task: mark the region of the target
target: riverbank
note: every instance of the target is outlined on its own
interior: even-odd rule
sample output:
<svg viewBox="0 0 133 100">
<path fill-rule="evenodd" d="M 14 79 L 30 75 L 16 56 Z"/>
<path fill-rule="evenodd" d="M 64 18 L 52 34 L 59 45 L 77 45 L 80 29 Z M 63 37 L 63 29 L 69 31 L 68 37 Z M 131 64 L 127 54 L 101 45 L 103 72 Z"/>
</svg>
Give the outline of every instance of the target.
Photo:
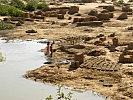
<svg viewBox="0 0 133 100">
<path fill-rule="evenodd" d="M 26 75 L 23 77 L 36 81 L 40 81 L 44 83 L 61 84 L 65 85 L 63 86 L 71 87 L 75 90 L 81 90 L 89 91 L 91 90 L 98 93 L 103 95 L 107 97 L 112 100 L 123 100 L 121 99 L 127 100 L 131 100 L 132 98 L 132 89 L 133 82 L 132 78 L 133 68 L 131 64 L 130 66 L 112 62 L 111 59 L 107 59 L 107 57 L 105 61 L 101 61 L 106 57 L 104 56 L 93 57 L 93 61 L 92 58 L 92 57 L 85 55 L 84 62 L 81 66 L 77 68 L 73 68 L 69 60 L 74 58 L 74 54 L 68 54 L 67 52 L 63 52 L 58 49 L 54 53 L 53 58 L 54 60 L 52 64 L 50 64 L 42 66 L 41 67 L 34 70 L 28 71 Z M 80 49 L 79 51 L 84 51 L 84 49 Z M 71 52 L 72 52 L 72 48 L 71 47 Z M 77 51 L 75 50 L 73 50 L 73 51 Z M 101 64 L 104 63 L 104 65 Z M 115 66 L 115 67 L 112 66 L 116 65 Z"/>
<path fill-rule="evenodd" d="M 87 90 L 91 90 L 103 95 L 113 100 L 129 100 L 133 99 L 133 94 L 132 90 L 133 84 L 133 77 L 132 79 L 133 73 L 132 52 L 133 48 L 132 47 L 132 26 L 133 24 L 132 19 L 132 15 L 127 15 L 128 18 L 121 20 L 117 20 L 118 16 L 122 13 L 122 7 L 114 5 L 115 10 L 113 11 L 113 18 L 106 18 L 105 14 L 101 17 L 103 21 L 91 23 L 89 22 L 91 21 L 83 23 L 87 20 L 96 20 L 97 18 L 88 17 L 88 12 L 93 9 L 97 10 L 93 12 L 93 14 L 104 12 L 112 14 L 109 12 L 107 12 L 102 8 L 113 4 L 98 3 L 76 4 L 76 3 L 73 5 L 78 6 L 80 8 L 78 13 L 72 15 L 66 14 L 64 19 L 59 19 L 56 17 L 46 17 L 45 21 L 39 20 L 35 20 L 34 22 L 30 22 L 26 21 L 24 25 L 18 27 L 12 31 L 6 34 L 5 40 L 9 41 L 8 40 L 17 38 L 26 40 L 29 39 L 39 39 L 46 38 L 46 39 L 58 41 L 54 46 L 54 53 L 51 62 L 52 64 L 45 65 L 41 67 L 34 70 L 29 71 L 24 77 L 36 81 L 40 81 L 44 83 L 60 84 L 64 84 L 65 86 L 72 87 L 75 89 Z M 72 62 L 76 63 L 74 55 L 81 54 L 78 59 L 83 60 L 82 64 L 76 64 L 76 68 Z M 27 33 L 25 32 L 30 29 L 32 29 L 38 32 L 33 33 Z M 74 18 L 80 21 L 74 24 Z M 67 3 L 63 5 L 72 6 L 73 4 Z M 100 23 L 100 26 L 90 26 L 95 24 Z M 124 54 L 126 50 L 128 50 L 128 54 Z M 119 62 L 122 56 L 121 64 Z M 113 9 L 112 5 L 111 8 L 111 10 Z M 83 21 L 80 22 L 81 18 Z M 5 36 L 3 33 L 2 36 Z M 82 58 L 84 59 L 79 59 Z"/>
</svg>

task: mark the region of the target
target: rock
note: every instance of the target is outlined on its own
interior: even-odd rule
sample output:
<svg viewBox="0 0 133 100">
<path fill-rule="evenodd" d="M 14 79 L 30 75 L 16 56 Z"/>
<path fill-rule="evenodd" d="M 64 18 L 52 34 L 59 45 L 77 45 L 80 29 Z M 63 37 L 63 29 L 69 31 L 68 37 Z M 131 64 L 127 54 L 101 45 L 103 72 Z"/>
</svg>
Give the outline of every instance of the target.
<svg viewBox="0 0 133 100">
<path fill-rule="evenodd" d="M 21 17 L 13 17 L 12 16 L 11 21 L 17 21 L 21 23 L 22 24 L 24 24 L 24 19 Z"/>
<path fill-rule="evenodd" d="M 87 32 L 91 32 L 95 30 L 91 29 L 84 29 L 83 31 Z"/>
<path fill-rule="evenodd" d="M 127 12 L 127 15 L 133 15 L 133 12 Z"/>
<path fill-rule="evenodd" d="M 99 21 L 91 21 L 89 22 L 77 22 L 77 26 L 100 26 L 104 23 L 103 22 Z"/>
<path fill-rule="evenodd" d="M 101 37 L 99 38 L 103 43 L 106 39 L 106 37 Z"/>
<path fill-rule="evenodd" d="M 113 18 L 114 17 L 114 13 L 113 12 L 109 12 L 109 18 Z"/>
<path fill-rule="evenodd" d="M 64 15 L 62 14 L 58 14 L 58 17 L 56 18 L 60 19 L 64 19 Z"/>
<path fill-rule="evenodd" d="M 97 36 L 97 38 L 102 37 L 105 35 L 103 33 L 99 33 Z"/>
<path fill-rule="evenodd" d="M 118 20 L 123 20 L 128 18 L 127 15 L 127 13 L 123 13 L 119 15 L 117 19 Z"/>
<path fill-rule="evenodd" d="M 38 32 L 32 29 L 31 30 L 27 30 L 26 33 L 36 33 Z"/>
<path fill-rule="evenodd" d="M 96 21 L 98 20 L 97 17 L 93 16 L 89 16 L 87 17 L 83 17 L 75 18 L 73 19 L 73 23 L 79 22 L 83 22 Z"/>
<path fill-rule="evenodd" d="M 85 36 L 84 39 L 86 41 L 90 41 L 91 39 L 91 37 L 87 36 Z"/>
<path fill-rule="evenodd" d="M 34 13 L 30 13 L 30 18 L 32 18 L 36 15 Z"/>
<path fill-rule="evenodd" d="M 109 20 L 110 16 L 109 13 L 101 13 L 97 15 L 98 20 L 101 20 L 99 21 L 104 20 Z"/>
<path fill-rule="evenodd" d="M 4 20 L 2 21 L 7 22 L 11 22 L 11 18 L 7 17 L 2 19 Z"/>
<path fill-rule="evenodd" d="M 108 36 L 109 37 L 115 37 L 115 33 L 113 33 Z"/>
<path fill-rule="evenodd" d="M 98 40 L 94 42 L 95 43 L 93 44 L 98 46 L 102 44 L 102 41 L 100 40 Z"/>
<path fill-rule="evenodd" d="M 103 86 L 106 87 L 113 87 L 113 85 L 108 83 L 104 83 Z"/>
<path fill-rule="evenodd" d="M 98 56 L 105 55 L 107 53 L 103 50 L 93 50 L 91 51 L 86 55 L 91 56 Z"/>
<path fill-rule="evenodd" d="M 40 15 L 36 15 L 32 18 L 37 19 L 44 19 L 45 17 Z"/>
<path fill-rule="evenodd" d="M 18 21 L 16 24 L 16 26 L 21 26 L 22 25 L 21 22 Z"/>
<path fill-rule="evenodd" d="M 133 42 L 132 42 L 130 43 L 129 44 L 127 48 L 125 48 L 125 49 L 122 53 L 119 58 L 119 62 L 122 63 L 133 63 Z"/>
<path fill-rule="evenodd" d="M 68 14 L 73 14 L 78 13 L 79 9 L 79 7 L 77 6 L 71 6 L 69 10 Z"/>
<path fill-rule="evenodd" d="M 132 50 L 133 48 L 133 42 L 130 42 L 127 48 L 128 50 Z"/>
<path fill-rule="evenodd" d="M 94 9 L 92 10 L 87 14 L 93 16 L 97 16 L 98 15 L 98 11 Z"/>
<path fill-rule="evenodd" d="M 49 17 L 57 17 L 58 16 L 58 12 L 56 11 L 46 11 L 44 14 L 44 16 Z"/>
<path fill-rule="evenodd" d="M 81 53 L 77 53 L 78 54 L 75 54 L 74 58 L 75 62 L 78 61 L 79 61 L 79 64 L 82 64 L 84 60 L 84 55 Z"/>
<path fill-rule="evenodd" d="M 34 19 L 30 18 L 25 18 L 25 21 L 32 21 L 33 23 Z"/>
<path fill-rule="evenodd" d="M 126 29 L 130 30 L 133 30 L 133 26 L 131 26 Z"/>
<path fill-rule="evenodd" d="M 11 21 L 17 21 L 21 20 L 24 21 L 24 18 L 22 17 L 11 17 Z"/>
<path fill-rule="evenodd" d="M 112 41 L 114 46 L 118 46 L 119 44 L 118 38 L 113 38 Z"/>
<path fill-rule="evenodd" d="M 103 9 L 107 9 L 108 11 L 113 12 L 115 10 L 114 6 L 110 5 L 111 6 L 103 6 Z"/>
<path fill-rule="evenodd" d="M 75 13 L 74 16 L 81 16 L 81 14 L 79 13 Z"/>
<path fill-rule="evenodd" d="M 119 62 L 124 63 L 133 63 L 133 55 L 120 55 L 119 60 Z"/>
<path fill-rule="evenodd" d="M 60 23 L 60 26 L 67 26 L 69 24 L 66 22 L 62 23 Z"/>
<path fill-rule="evenodd" d="M 30 18 L 30 13 L 26 12 L 24 12 L 23 15 L 24 18 Z"/>
<path fill-rule="evenodd" d="M 131 10 L 130 6 L 123 6 L 122 8 L 122 12 L 132 12 L 132 8 Z"/>
<path fill-rule="evenodd" d="M 73 45 L 72 48 L 79 49 L 84 49 L 86 47 L 83 45 Z"/>
<path fill-rule="evenodd" d="M 17 26 L 21 26 L 22 24 L 18 21 L 12 21 L 8 23 L 13 24 Z"/>
<path fill-rule="evenodd" d="M 39 10 L 39 11 L 34 12 L 35 15 L 43 15 L 43 12 Z"/>
<path fill-rule="evenodd" d="M 69 17 L 68 20 L 71 20 L 72 18 L 73 17 Z"/>
<path fill-rule="evenodd" d="M 108 13 L 110 12 L 106 9 L 105 9 L 100 12 L 102 13 Z"/>
<path fill-rule="evenodd" d="M 65 13 L 69 10 L 65 9 L 60 9 L 58 13 L 59 14 L 67 14 Z"/>
<path fill-rule="evenodd" d="M 110 52 L 115 52 L 116 50 L 116 46 L 115 45 L 111 45 L 109 48 Z"/>
</svg>

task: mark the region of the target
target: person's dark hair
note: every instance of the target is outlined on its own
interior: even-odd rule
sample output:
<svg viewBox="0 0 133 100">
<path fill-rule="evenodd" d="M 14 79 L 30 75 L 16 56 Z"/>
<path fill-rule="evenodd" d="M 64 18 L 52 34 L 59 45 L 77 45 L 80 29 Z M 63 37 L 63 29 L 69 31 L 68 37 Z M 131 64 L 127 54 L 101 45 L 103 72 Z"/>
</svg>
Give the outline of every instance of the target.
<svg viewBox="0 0 133 100">
<path fill-rule="evenodd" d="M 47 44 L 48 45 L 51 43 L 48 41 Z"/>
</svg>

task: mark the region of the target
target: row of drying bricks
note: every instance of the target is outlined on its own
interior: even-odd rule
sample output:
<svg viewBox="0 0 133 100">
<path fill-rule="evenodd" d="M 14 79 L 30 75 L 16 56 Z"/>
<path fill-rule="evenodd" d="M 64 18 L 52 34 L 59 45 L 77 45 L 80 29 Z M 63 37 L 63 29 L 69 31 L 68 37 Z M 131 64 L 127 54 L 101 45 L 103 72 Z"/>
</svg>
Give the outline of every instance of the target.
<svg viewBox="0 0 133 100">
<path fill-rule="evenodd" d="M 122 65 L 115 62 L 109 61 L 105 59 L 107 58 L 101 57 L 92 57 L 92 58 L 85 60 L 85 62 L 81 65 L 79 66 L 81 67 L 94 70 L 105 71 L 118 71 Z"/>
</svg>

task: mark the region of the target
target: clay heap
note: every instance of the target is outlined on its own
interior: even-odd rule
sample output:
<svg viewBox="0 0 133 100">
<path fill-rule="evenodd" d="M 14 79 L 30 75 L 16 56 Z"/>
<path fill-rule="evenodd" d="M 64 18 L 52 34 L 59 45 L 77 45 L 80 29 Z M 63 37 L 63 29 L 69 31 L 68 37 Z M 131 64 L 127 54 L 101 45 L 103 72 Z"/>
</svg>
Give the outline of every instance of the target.
<svg viewBox="0 0 133 100">
<path fill-rule="evenodd" d="M 127 48 L 125 48 L 125 49 L 121 55 L 120 54 L 119 61 L 121 63 L 133 63 L 133 42 L 132 42 L 130 43 L 129 44 Z"/>
</svg>

